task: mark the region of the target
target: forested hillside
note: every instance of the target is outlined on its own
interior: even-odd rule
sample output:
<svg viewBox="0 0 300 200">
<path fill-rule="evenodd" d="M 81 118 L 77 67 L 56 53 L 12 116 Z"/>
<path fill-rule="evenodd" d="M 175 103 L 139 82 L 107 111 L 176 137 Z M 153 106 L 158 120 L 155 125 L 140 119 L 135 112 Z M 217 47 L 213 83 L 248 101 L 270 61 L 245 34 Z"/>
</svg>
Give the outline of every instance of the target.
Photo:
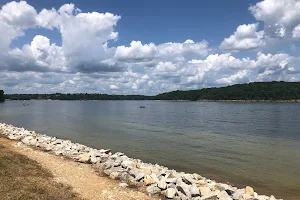
<svg viewBox="0 0 300 200">
<path fill-rule="evenodd" d="M 229 86 L 217 88 L 207 88 L 199 90 L 181 91 L 176 91 L 160 94 L 155 97 L 155 99 L 164 100 L 189 100 L 193 101 L 198 100 L 291 100 L 300 99 L 300 82 L 277 82 L 255 82 L 247 84 L 240 84 Z"/>
</svg>

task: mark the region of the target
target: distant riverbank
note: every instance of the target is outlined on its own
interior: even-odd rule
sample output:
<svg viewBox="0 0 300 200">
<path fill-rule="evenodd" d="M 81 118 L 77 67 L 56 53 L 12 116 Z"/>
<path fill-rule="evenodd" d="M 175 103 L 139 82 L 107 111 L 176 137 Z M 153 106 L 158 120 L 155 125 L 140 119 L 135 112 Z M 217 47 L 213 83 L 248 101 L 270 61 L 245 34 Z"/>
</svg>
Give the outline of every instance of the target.
<svg viewBox="0 0 300 200">
<path fill-rule="evenodd" d="M 54 100 L 159 100 L 182 101 L 196 101 L 200 100 L 213 101 L 232 101 L 236 102 L 241 101 L 254 102 L 258 101 L 265 102 L 298 102 L 300 98 L 300 82 L 278 82 L 274 81 L 272 82 L 256 82 L 245 84 L 239 84 L 216 88 L 204 88 L 196 90 L 181 91 L 179 90 L 158 94 L 153 96 L 145 95 L 119 95 L 92 93 L 77 93 L 71 94 L 69 93 L 65 94 L 61 93 L 45 94 L 5 94 L 3 98 L 11 100 L 38 100 L 42 99 L 47 100 L 49 99 Z"/>
<path fill-rule="evenodd" d="M 8 99 L 8 101 L 28 101 L 32 100 L 39 101 L 141 101 L 141 102 L 145 101 L 164 102 L 195 102 L 191 100 L 67 100 L 61 99 L 63 100 L 53 99 L 34 99 L 22 100 L 14 99 L 12 100 Z M 300 102 L 300 99 L 288 100 L 213 100 L 205 99 L 202 99 L 195 101 L 197 102 L 245 102 L 249 103 L 254 102 L 252 103 L 259 102 L 270 102 L 287 103 L 291 103 Z"/>
<path fill-rule="evenodd" d="M 292 100 L 214 100 L 200 99 L 202 100 L 197 100 L 197 102 L 272 102 L 285 103 L 289 103 L 289 102 L 291 103 L 300 102 L 300 99 Z M 184 100 L 155 100 L 153 101 L 162 102 L 194 102 L 196 101 Z"/>
<path fill-rule="evenodd" d="M 300 99 L 295 99 L 297 100 L 199 100 L 197 101 L 206 102 L 277 102 L 279 103 L 294 102 L 292 103 L 296 102 L 300 102 Z"/>
</svg>

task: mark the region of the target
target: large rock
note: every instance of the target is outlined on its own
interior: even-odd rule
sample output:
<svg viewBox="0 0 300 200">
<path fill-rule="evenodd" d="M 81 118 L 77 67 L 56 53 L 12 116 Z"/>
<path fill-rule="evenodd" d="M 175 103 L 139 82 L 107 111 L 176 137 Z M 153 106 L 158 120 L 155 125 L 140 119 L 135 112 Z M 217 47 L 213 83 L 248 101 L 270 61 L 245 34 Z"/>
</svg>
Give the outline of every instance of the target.
<svg viewBox="0 0 300 200">
<path fill-rule="evenodd" d="M 173 188 L 168 188 L 165 192 L 165 196 L 170 199 L 173 199 L 174 198 L 176 194 L 176 190 Z"/>
<path fill-rule="evenodd" d="M 177 179 L 178 178 L 168 178 L 164 181 L 167 183 L 176 183 Z"/>
<path fill-rule="evenodd" d="M 90 156 L 87 154 L 85 154 L 82 156 L 81 157 L 79 160 L 79 162 L 86 163 L 88 163 L 90 160 Z"/>
<path fill-rule="evenodd" d="M 158 185 L 155 184 L 148 186 L 146 190 L 148 193 L 152 195 L 159 194 L 161 193 L 161 190 L 156 186 Z"/>
<path fill-rule="evenodd" d="M 196 173 L 193 174 L 193 175 L 195 179 L 200 180 L 204 179 L 203 178 L 202 176 Z"/>
<path fill-rule="evenodd" d="M 103 173 L 109 176 L 110 176 L 110 174 L 114 171 L 111 169 L 112 168 L 103 170 Z"/>
<path fill-rule="evenodd" d="M 270 197 L 269 197 L 265 195 L 259 195 L 255 198 L 258 200 L 270 200 Z"/>
<path fill-rule="evenodd" d="M 177 191 L 177 193 L 179 197 L 180 200 L 190 200 L 191 198 L 192 197 L 187 197 L 185 194 L 180 191 Z"/>
<path fill-rule="evenodd" d="M 128 160 L 124 160 L 121 164 L 122 167 L 125 168 L 129 167 L 131 165 L 132 161 Z"/>
<path fill-rule="evenodd" d="M 101 160 L 101 158 L 99 157 L 92 156 L 90 157 L 90 161 L 93 165 L 94 164 Z"/>
<path fill-rule="evenodd" d="M 200 196 L 200 192 L 198 188 L 194 185 L 193 184 L 190 188 L 190 192 L 192 197 L 195 197 Z"/>
<path fill-rule="evenodd" d="M 239 189 L 235 191 L 235 192 L 232 196 L 232 197 L 234 200 L 238 200 L 243 197 L 242 196 L 244 193 L 245 195 L 245 189 Z"/>
<path fill-rule="evenodd" d="M 198 180 L 196 183 L 196 184 L 198 187 L 202 186 L 206 186 L 207 184 L 208 183 L 204 180 Z"/>
<path fill-rule="evenodd" d="M 197 182 L 194 178 L 193 175 L 189 174 L 184 174 L 182 177 L 183 181 L 188 184 L 193 184 Z"/>
<path fill-rule="evenodd" d="M 177 184 L 171 183 L 167 185 L 168 188 L 172 188 L 176 189 L 177 186 L 175 185 Z"/>
<path fill-rule="evenodd" d="M 158 182 L 157 185 L 160 189 L 165 190 L 167 187 L 167 183 L 164 181 L 162 180 Z"/>
<path fill-rule="evenodd" d="M 29 136 L 25 137 L 21 140 L 24 144 L 29 145 L 30 145 L 30 141 L 35 138 L 31 137 L 33 136 Z"/>
<path fill-rule="evenodd" d="M 192 197 L 190 190 L 190 186 L 182 182 L 183 183 L 178 184 L 177 186 L 177 190 L 184 194 L 188 199 L 191 199 Z"/>
<path fill-rule="evenodd" d="M 133 161 L 133 163 L 132 161 L 129 167 L 132 168 L 137 168 L 137 162 Z"/>
<path fill-rule="evenodd" d="M 161 172 L 159 169 L 152 169 L 152 174 L 159 175 Z"/>
<path fill-rule="evenodd" d="M 119 179 L 120 173 L 121 172 L 115 171 L 113 172 L 111 172 L 109 176 L 111 179 Z"/>
<path fill-rule="evenodd" d="M 159 182 L 159 180 L 156 174 L 152 174 L 150 175 L 153 180 L 155 183 Z"/>
<path fill-rule="evenodd" d="M 144 178 L 144 184 L 147 186 L 153 184 L 154 182 L 153 178 L 150 177 L 152 176 L 146 175 Z"/>
<path fill-rule="evenodd" d="M 45 150 L 47 151 L 51 151 L 54 147 L 54 145 L 52 144 L 49 144 L 45 145 Z"/>
<path fill-rule="evenodd" d="M 129 175 L 127 178 L 127 182 L 130 186 L 134 186 L 134 187 L 138 186 L 138 183 L 134 177 Z"/>
<path fill-rule="evenodd" d="M 254 189 L 252 187 L 248 186 L 246 186 L 245 190 L 245 194 L 251 195 L 251 197 L 254 193 Z"/>
<path fill-rule="evenodd" d="M 118 158 L 114 161 L 113 166 L 115 166 L 116 167 L 121 165 L 122 161 L 120 158 Z"/>
<path fill-rule="evenodd" d="M 104 163 L 100 162 L 98 162 L 92 165 L 92 167 L 97 171 L 100 173 L 102 173 L 104 169 Z"/>
<path fill-rule="evenodd" d="M 232 199 L 228 194 L 226 191 L 223 191 L 218 195 L 219 199 L 220 200 L 232 200 Z"/>
<path fill-rule="evenodd" d="M 206 195 L 201 197 L 200 200 L 218 200 L 218 199 L 217 195 L 213 194 L 209 195 Z"/>
<path fill-rule="evenodd" d="M 151 169 L 147 168 L 144 168 L 143 171 L 144 174 L 147 175 L 151 175 L 152 171 L 151 173 Z"/>
<path fill-rule="evenodd" d="M 203 196 L 208 195 L 211 191 L 209 187 L 205 186 L 203 186 L 199 187 L 199 189 L 202 197 Z"/>
<path fill-rule="evenodd" d="M 125 156 L 125 154 L 121 152 L 116 152 L 115 155 L 120 157 Z"/>
<path fill-rule="evenodd" d="M 242 199 L 249 200 L 251 199 L 252 200 L 253 198 L 254 197 L 248 194 L 242 194 Z"/>
<path fill-rule="evenodd" d="M 126 172 L 121 172 L 120 175 L 120 179 L 124 181 L 128 181 L 130 178 L 128 177 L 132 176 L 128 173 Z M 135 178 L 133 177 L 132 177 L 133 179 Z"/>
<path fill-rule="evenodd" d="M 36 146 L 37 140 L 35 137 L 33 140 L 32 138 L 29 142 L 29 145 L 32 146 Z"/>
<path fill-rule="evenodd" d="M 276 200 L 276 198 L 272 195 L 271 195 L 269 200 Z"/>
<path fill-rule="evenodd" d="M 135 179 L 138 181 L 142 181 L 143 177 L 144 179 L 144 174 L 142 173 L 137 173 L 139 174 L 135 175 Z"/>
<path fill-rule="evenodd" d="M 109 159 L 104 163 L 104 167 L 103 165 L 104 169 L 108 169 L 113 167 L 113 165 L 114 161 L 110 159 Z"/>
<path fill-rule="evenodd" d="M 231 195 L 238 189 L 235 187 L 233 187 L 227 184 L 219 183 L 218 183 L 213 187 L 216 189 L 221 191 L 225 191 L 230 195 Z"/>
<path fill-rule="evenodd" d="M 98 151 L 101 153 L 105 153 L 106 154 L 110 153 L 111 150 L 109 149 L 102 149 Z"/>
<path fill-rule="evenodd" d="M 143 179 L 144 177 L 144 175 L 139 169 L 133 168 L 128 171 L 130 175 L 131 174 L 134 178 L 135 177 L 136 180 L 139 181 Z"/>
<path fill-rule="evenodd" d="M 14 140 L 20 140 L 21 138 L 21 136 L 17 135 L 12 135 L 12 134 L 8 136 L 9 139 Z"/>
</svg>

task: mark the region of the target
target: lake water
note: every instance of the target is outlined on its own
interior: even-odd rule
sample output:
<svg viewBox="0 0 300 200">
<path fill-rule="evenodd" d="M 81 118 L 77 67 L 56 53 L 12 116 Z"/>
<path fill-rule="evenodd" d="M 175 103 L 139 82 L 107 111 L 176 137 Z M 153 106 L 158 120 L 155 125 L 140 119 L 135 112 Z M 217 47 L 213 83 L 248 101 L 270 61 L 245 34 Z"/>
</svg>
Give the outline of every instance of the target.
<svg viewBox="0 0 300 200">
<path fill-rule="evenodd" d="M 113 152 L 120 151 L 134 158 L 139 158 L 146 162 L 157 163 L 181 171 L 198 173 L 208 178 L 223 182 L 228 182 L 239 187 L 250 185 L 260 194 L 273 195 L 287 199 L 300 199 L 300 103 L 241 103 L 219 102 L 167 102 L 145 101 L 27 101 L 30 106 L 23 106 L 23 101 L 7 101 L 0 105 L 0 122 L 10 123 L 17 126 L 65 139 L 69 139 L 96 148 L 110 148 Z M 142 104 L 146 108 L 139 108 Z"/>
</svg>

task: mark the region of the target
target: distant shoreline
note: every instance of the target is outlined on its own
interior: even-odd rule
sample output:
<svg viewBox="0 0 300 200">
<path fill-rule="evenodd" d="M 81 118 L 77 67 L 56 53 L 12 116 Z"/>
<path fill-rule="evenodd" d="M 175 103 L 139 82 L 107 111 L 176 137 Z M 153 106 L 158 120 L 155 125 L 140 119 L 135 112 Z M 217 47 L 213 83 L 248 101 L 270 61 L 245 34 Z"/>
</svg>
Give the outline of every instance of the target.
<svg viewBox="0 0 300 200">
<path fill-rule="evenodd" d="M 300 99 L 295 99 L 297 100 L 199 100 L 197 101 L 208 102 L 253 102 L 251 103 L 260 102 L 275 102 L 282 103 L 291 102 L 289 103 L 296 102 L 300 102 Z"/>
<path fill-rule="evenodd" d="M 185 100 L 154 100 L 152 101 L 165 102 L 245 102 L 249 103 L 264 102 L 270 102 L 287 103 L 300 102 L 300 99 L 296 99 L 298 100 L 199 100 L 195 101 Z"/>
<path fill-rule="evenodd" d="M 16 100 L 6 99 L 6 101 L 146 101 L 165 102 L 229 102 L 252 103 L 262 102 L 271 103 L 299 103 L 300 101 L 300 99 L 288 100 L 212 100 L 206 99 L 193 101 L 189 100 L 69 100 L 45 99 L 34 99 L 20 100 Z"/>
<path fill-rule="evenodd" d="M 4 96 L 2 91 L 2 98 L 13 100 L 28 100 L 32 99 L 41 100 L 49 100 L 47 99 L 56 100 L 142 100 L 179 101 L 201 101 L 210 102 L 208 101 L 217 102 L 300 102 L 300 82 L 278 82 L 275 81 L 271 82 L 254 82 L 246 84 L 239 84 L 216 88 L 217 87 L 209 88 L 204 88 L 196 90 L 179 90 L 153 95 L 142 95 L 134 94 L 136 95 L 113 94 L 89 93 L 63 93 L 41 94 L 4 94 Z"/>
</svg>

